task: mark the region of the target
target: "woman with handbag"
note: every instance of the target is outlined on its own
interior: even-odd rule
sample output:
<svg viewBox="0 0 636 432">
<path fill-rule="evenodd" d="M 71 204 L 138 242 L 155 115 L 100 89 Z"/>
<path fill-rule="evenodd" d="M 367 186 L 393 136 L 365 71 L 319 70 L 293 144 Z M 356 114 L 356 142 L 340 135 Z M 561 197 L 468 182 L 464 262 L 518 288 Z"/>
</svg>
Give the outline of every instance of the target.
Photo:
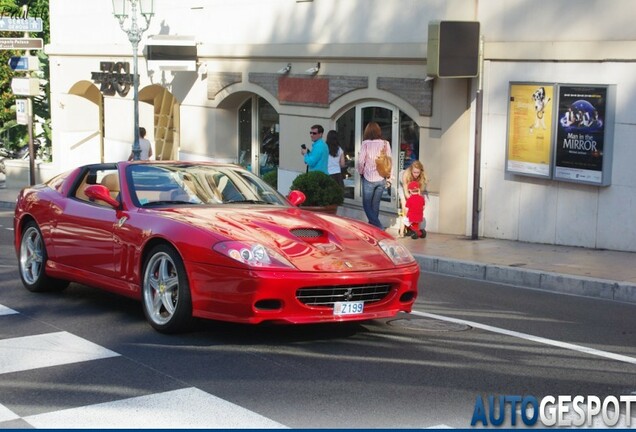
<svg viewBox="0 0 636 432">
<path fill-rule="evenodd" d="M 363 140 L 358 158 L 358 171 L 362 179 L 362 196 L 363 208 L 370 224 L 384 230 L 384 228 L 379 218 L 380 206 L 381 198 L 384 190 L 390 182 L 391 174 L 391 147 L 387 140 L 382 139 L 381 129 L 378 123 L 374 122 L 369 122 L 365 128 L 363 134 Z"/>
</svg>

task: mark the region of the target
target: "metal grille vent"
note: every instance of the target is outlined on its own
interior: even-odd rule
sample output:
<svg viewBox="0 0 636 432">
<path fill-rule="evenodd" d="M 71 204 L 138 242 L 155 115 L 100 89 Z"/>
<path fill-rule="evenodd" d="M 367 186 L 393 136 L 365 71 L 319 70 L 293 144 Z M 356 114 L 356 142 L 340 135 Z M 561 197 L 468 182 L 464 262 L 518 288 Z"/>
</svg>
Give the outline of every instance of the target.
<svg viewBox="0 0 636 432">
<path fill-rule="evenodd" d="M 296 298 L 305 305 L 314 306 L 332 307 L 335 302 L 344 301 L 363 301 L 367 304 L 378 302 L 384 299 L 390 291 L 391 284 L 367 284 L 365 285 L 349 285 L 318 287 L 308 287 L 297 290 L 296 294 Z"/>
<path fill-rule="evenodd" d="M 299 228 L 297 229 L 293 229 L 292 228 L 291 233 L 298 237 L 305 238 L 315 238 L 322 237 L 323 235 L 323 231 L 318 229 L 306 228 Z"/>
</svg>

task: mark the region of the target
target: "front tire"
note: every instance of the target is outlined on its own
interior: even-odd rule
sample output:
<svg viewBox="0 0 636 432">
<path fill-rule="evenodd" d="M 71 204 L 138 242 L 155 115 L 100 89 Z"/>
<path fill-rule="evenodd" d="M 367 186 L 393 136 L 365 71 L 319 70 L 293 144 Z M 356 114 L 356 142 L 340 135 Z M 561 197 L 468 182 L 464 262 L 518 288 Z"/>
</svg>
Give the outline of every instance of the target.
<svg viewBox="0 0 636 432">
<path fill-rule="evenodd" d="M 152 249 L 144 266 L 142 288 L 142 296 L 143 310 L 147 320 L 154 329 L 163 333 L 177 333 L 188 329 L 192 322 L 192 305 L 188 279 L 182 259 L 173 247 L 166 245 L 158 245 Z"/>
<path fill-rule="evenodd" d="M 28 221 L 25 226 L 21 237 L 19 261 L 19 267 L 21 280 L 26 289 L 33 292 L 57 291 L 62 290 L 68 286 L 69 282 L 48 277 L 45 272 L 46 263 L 48 258 L 43 238 L 40 230 L 37 224 L 33 221 Z"/>
</svg>

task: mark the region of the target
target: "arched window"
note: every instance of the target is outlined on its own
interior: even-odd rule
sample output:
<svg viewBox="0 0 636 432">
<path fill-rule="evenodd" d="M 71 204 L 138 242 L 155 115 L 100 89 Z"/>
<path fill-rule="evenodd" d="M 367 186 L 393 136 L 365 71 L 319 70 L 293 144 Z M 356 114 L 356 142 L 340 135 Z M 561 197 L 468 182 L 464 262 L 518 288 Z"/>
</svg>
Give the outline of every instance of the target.
<svg viewBox="0 0 636 432">
<path fill-rule="evenodd" d="M 262 97 L 253 95 L 240 106 L 238 116 L 238 136 L 239 140 L 237 160 L 239 164 L 256 174 L 261 176 L 268 172 L 278 168 L 279 162 L 279 116 L 275 109 Z"/>
</svg>

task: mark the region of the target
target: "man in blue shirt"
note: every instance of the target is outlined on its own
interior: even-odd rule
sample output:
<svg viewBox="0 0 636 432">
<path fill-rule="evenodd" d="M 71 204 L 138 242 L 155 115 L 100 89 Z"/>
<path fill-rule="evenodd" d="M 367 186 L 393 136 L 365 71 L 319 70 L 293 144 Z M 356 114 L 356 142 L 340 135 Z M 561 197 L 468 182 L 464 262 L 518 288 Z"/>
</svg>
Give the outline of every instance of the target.
<svg viewBox="0 0 636 432">
<path fill-rule="evenodd" d="M 312 146 L 311 151 L 305 148 L 301 148 L 301 152 L 304 157 L 304 161 L 308 167 L 308 171 L 321 171 L 328 175 L 328 159 L 329 153 L 327 144 L 324 141 L 322 137 L 325 129 L 320 125 L 315 125 L 310 128 L 310 137 L 313 143 Z"/>
</svg>

